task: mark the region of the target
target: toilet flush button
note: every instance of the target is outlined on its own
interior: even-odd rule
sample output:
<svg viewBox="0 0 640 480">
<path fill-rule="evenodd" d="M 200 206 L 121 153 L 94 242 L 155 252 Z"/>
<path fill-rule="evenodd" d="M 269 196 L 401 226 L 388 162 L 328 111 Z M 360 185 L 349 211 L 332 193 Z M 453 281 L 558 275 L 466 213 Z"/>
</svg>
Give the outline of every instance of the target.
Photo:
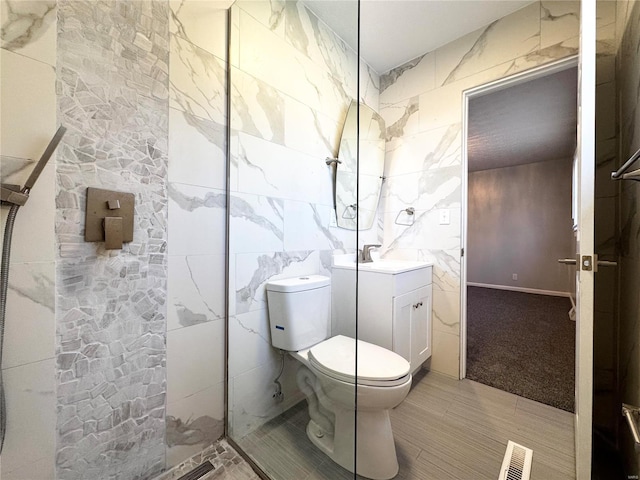
<svg viewBox="0 0 640 480">
<path fill-rule="evenodd" d="M 309 277 L 299 277 L 300 280 L 309 280 Z"/>
</svg>

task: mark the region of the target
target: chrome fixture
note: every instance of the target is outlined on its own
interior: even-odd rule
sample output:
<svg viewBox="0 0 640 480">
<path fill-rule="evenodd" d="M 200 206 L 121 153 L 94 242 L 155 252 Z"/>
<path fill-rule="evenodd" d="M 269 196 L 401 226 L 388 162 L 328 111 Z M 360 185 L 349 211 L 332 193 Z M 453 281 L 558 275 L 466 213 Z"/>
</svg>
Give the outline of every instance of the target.
<svg viewBox="0 0 640 480">
<path fill-rule="evenodd" d="M 636 161 L 640 159 L 640 148 L 635 154 L 631 156 L 627 162 L 615 172 L 610 173 L 613 180 L 633 180 L 640 181 L 640 168 L 632 171 L 628 172 L 627 171 Z"/>
<path fill-rule="evenodd" d="M 374 248 L 378 248 L 382 246 L 379 244 L 367 244 L 363 247 L 361 255 L 359 258 L 359 263 L 369 263 L 373 262 L 372 258 L 371 257 L 371 250 Z"/>
<path fill-rule="evenodd" d="M 640 435 L 638 431 L 638 419 L 640 416 L 640 408 L 626 404 L 622 404 L 622 415 L 626 418 L 627 422 L 632 434 L 634 442 L 634 447 L 636 452 L 640 453 Z"/>
<path fill-rule="evenodd" d="M 414 224 L 415 218 L 415 209 L 412 207 L 408 207 L 400 211 L 396 217 L 395 222 L 396 225 L 410 226 Z"/>
</svg>

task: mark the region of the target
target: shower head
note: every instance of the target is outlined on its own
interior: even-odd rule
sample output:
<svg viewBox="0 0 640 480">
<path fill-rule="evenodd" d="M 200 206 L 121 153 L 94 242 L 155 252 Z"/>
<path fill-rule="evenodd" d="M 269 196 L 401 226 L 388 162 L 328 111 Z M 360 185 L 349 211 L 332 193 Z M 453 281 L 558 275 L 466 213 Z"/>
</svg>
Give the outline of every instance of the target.
<svg viewBox="0 0 640 480">
<path fill-rule="evenodd" d="M 27 180 L 22 191 L 28 193 L 33 187 L 59 143 L 66 131 L 65 126 L 60 126 L 53 137 Z"/>
</svg>

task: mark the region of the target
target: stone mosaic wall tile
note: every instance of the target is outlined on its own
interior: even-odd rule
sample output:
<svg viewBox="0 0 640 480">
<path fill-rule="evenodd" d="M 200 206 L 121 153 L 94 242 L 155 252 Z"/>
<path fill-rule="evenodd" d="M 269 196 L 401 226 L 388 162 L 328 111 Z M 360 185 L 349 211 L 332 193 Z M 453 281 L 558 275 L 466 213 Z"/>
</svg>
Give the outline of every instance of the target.
<svg viewBox="0 0 640 480">
<path fill-rule="evenodd" d="M 59 250 L 57 284 L 57 400 L 58 404 L 56 472 L 58 479 L 114 478 L 151 478 L 164 468 L 165 399 L 166 395 L 166 255 L 168 102 L 169 98 L 168 64 L 169 58 L 168 6 L 167 2 L 79 1 L 59 1 L 58 42 L 58 119 L 69 129 L 59 149 L 56 230 Z M 132 192 L 135 196 L 134 240 L 121 250 L 106 251 L 102 243 L 83 243 L 85 188 L 89 186 Z"/>
</svg>

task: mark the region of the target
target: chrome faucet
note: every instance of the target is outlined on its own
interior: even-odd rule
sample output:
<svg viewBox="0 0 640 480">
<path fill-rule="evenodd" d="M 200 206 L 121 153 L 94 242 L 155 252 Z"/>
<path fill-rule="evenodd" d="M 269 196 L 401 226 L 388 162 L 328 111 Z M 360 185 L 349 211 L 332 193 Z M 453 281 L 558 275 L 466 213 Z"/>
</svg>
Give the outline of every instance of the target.
<svg viewBox="0 0 640 480">
<path fill-rule="evenodd" d="M 371 250 L 374 248 L 378 248 L 382 246 L 379 244 L 365 244 L 362 250 L 362 254 L 359 258 L 359 263 L 369 263 L 373 262 L 372 258 L 371 257 Z"/>
</svg>

